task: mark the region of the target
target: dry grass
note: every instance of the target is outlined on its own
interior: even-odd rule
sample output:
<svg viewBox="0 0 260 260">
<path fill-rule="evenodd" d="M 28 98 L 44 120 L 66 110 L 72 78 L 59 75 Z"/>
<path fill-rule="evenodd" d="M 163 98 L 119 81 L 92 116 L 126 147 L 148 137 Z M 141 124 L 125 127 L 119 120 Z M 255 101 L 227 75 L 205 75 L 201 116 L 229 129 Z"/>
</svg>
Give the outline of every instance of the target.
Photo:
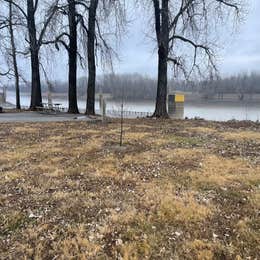
<svg viewBox="0 0 260 260">
<path fill-rule="evenodd" d="M 235 131 L 231 132 L 226 132 L 221 135 L 227 140 L 235 140 L 233 141 L 240 140 L 252 140 L 256 142 L 259 142 L 260 140 L 260 134 L 259 132 L 249 131 Z"/>
<path fill-rule="evenodd" d="M 194 183 L 203 185 L 207 184 L 216 186 L 216 185 L 220 186 L 242 184 L 249 184 L 252 182 L 259 180 L 260 167 L 256 166 L 252 167 L 249 162 L 246 161 L 239 158 L 235 159 L 229 159 L 214 155 L 205 155 L 205 156 L 200 165 L 201 166 L 199 170 L 195 170 L 190 173 L 190 175 Z"/>
<path fill-rule="evenodd" d="M 92 123 L 80 122 L 0 125 L 0 154 L 0 259 L 175 259 L 257 259 L 260 248 L 259 218 L 260 202 L 259 189 L 260 183 L 259 124 L 243 123 L 215 123 L 203 121 L 156 121 L 148 120 L 127 120 L 125 127 L 124 146 L 119 148 L 119 122 L 115 120 L 110 123 Z"/>
<path fill-rule="evenodd" d="M 191 127 L 187 130 L 189 131 L 201 134 L 209 134 L 216 133 L 217 131 L 216 129 L 207 127 L 203 127 L 197 126 L 199 127 Z"/>
</svg>

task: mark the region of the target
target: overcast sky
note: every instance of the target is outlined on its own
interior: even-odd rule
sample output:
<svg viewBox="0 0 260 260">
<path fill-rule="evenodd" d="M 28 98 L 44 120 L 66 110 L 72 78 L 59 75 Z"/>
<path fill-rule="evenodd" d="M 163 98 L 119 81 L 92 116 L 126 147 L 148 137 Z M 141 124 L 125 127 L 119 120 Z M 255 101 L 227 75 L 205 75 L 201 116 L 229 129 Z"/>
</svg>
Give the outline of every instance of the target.
<svg viewBox="0 0 260 260">
<path fill-rule="evenodd" d="M 221 50 L 218 54 L 218 66 L 222 75 L 225 76 L 246 72 L 256 71 L 260 72 L 260 21 L 259 17 L 260 13 L 260 0 L 248 0 L 250 3 L 245 21 L 240 25 L 238 31 L 231 33 L 223 28 L 224 32 L 221 39 Z M 147 35 L 151 29 L 146 18 L 145 20 L 138 12 L 137 14 L 130 10 L 128 17 L 131 21 L 127 29 L 128 33 L 122 39 L 120 47 L 118 50 L 120 58 L 120 62 L 115 62 L 114 71 L 117 73 L 139 73 L 153 77 L 156 77 L 157 73 L 157 56 L 154 49 L 155 45 Z M 56 57 L 54 62 L 49 64 L 47 71 L 51 80 L 58 79 L 63 81 L 67 81 L 67 56 L 64 51 L 63 56 Z M 28 59 L 19 66 L 23 68 L 23 72 L 29 76 L 30 68 L 29 63 L 29 59 Z M 79 77 L 87 74 L 80 69 L 79 72 Z M 98 74 L 103 73 L 102 69 L 98 66 Z M 154 38 L 154 32 L 150 33 Z"/>
<path fill-rule="evenodd" d="M 244 23 L 240 27 L 240 29 L 237 34 L 231 37 L 230 38 L 227 44 L 227 46 L 224 50 L 222 56 L 222 65 L 223 63 L 222 73 L 227 74 L 241 72 L 260 71 L 260 32 L 260 17 L 259 19 L 260 11 L 260 0 L 251 0 L 250 2 L 251 4 L 248 11 L 248 15 Z"/>
<path fill-rule="evenodd" d="M 219 57 L 218 66 L 222 75 L 225 76 L 242 72 L 260 71 L 260 0 L 249 0 L 250 5 L 248 9 L 248 14 L 245 21 L 239 26 L 238 31 L 232 33 L 224 30 L 224 38 L 221 45 L 222 51 L 219 52 L 218 59 Z M 157 66 L 156 56 L 153 50 L 153 45 L 149 44 L 149 39 L 144 36 L 148 29 L 147 23 L 141 18 L 135 20 L 129 28 L 129 33 L 122 43 L 120 52 L 122 60 L 116 67 L 116 72 L 137 72 L 154 76 L 156 75 L 156 64 Z"/>
</svg>

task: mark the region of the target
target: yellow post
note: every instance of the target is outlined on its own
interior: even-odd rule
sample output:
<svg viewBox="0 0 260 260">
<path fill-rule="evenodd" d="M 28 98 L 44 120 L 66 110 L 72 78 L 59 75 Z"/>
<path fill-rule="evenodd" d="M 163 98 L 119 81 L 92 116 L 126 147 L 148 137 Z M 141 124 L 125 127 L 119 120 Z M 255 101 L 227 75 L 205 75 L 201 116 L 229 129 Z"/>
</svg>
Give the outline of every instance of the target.
<svg viewBox="0 0 260 260">
<path fill-rule="evenodd" d="M 183 119 L 184 117 L 184 106 L 185 98 L 184 94 L 179 93 L 175 93 L 173 94 L 169 94 L 168 97 L 168 112 L 170 116 L 179 119 Z"/>
</svg>

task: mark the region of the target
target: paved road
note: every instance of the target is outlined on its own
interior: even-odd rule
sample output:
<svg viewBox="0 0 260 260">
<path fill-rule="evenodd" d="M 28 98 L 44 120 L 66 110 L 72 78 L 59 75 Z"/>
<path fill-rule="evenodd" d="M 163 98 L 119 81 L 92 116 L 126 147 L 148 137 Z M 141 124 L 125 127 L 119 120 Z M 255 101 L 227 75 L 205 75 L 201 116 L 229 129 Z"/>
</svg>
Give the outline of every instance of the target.
<svg viewBox="0 0 260 260">
<path fill-rule="evenodd" d="M 20 113 L 1 113 L 0 116 L 0 123 L 11 122 L 61 122 L 68 121 L 81 120 L 86 121 L 93 120 L 86 116 L 82 115 L 76 115 L 64 113 L 60 113 L 56 115 L 44 114 L 43 114 L 36 112 L 22 112 Z"/>
</svg>

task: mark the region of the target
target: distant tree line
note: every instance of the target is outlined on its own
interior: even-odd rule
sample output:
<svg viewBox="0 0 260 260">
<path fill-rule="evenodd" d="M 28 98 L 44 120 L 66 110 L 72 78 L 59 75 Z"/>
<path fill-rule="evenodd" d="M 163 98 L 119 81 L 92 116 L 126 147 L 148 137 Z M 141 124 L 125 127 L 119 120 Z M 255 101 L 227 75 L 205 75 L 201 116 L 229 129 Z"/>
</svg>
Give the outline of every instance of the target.
<svg viewBox="0 0 260 260">
<path fill-rule="evenodd" d="M 154 100 L 156 96 L 156 79 L 136 73 L 132 74 L 108 74 L 100 76 L 97 76 L 96 83 L 96 93 L 105 93 L 112 94 L 114 99 L 121 99 L 123 93 L 124 99 L 135 100 L 139 100 L 143 99 L 150 100 Z M 52 93 L 62 94 L 66 94 L 68 86 L 66 81 L 54 81 L 50 82 L 51 88 Z M 82 77 L 77 80 L 77 91 L 78 97 L 86 97 L 86 92 L 88 81 L 87 77 Z M 21 92 L 26 93 L 30 93 L 30 84 L 21 83 Z M 50 89 L 47 83 L 43 81 L 42 86 L 42 91 L 45 92 L 49 91 Z M 8 87 L 9 90 L 14 90 L 15 86 L 10 84 Z"/>
<path fill-rule="evenodd" d="M 177 90 L 190 92 L 194 92 L 203 94 L 205 98 L 210 97 L 217 94 L 221 98 L 225 94 L 237 94 L 242 101 L 245 94 L 260 94 L 260 73 L 252 73 L 250 74 L 240 74 L 235 76 L 231 76 L 223 78 L 219 77 L 215 79 L 211 79 L 200 81 L 182 81 L 174 82 L 169 85 L 172 90 Z"/>
<path fill-rule="evenodd" d="M 237 94 L 242 101 L 244 94 L 260 94 L 260 74 L 256 73 L 252 73 L 250 74 L 241 74 L 224 78 L 219 78 L 199 81 L 183 80 L 170 79 L 168 84 L 169 88 L 168 91 L 172 92 L 177 91 L 197 93 L 201 94 L 203 97 L 208 98 L 215 95 L 230 94 Z M 124 99 L 131 100 L 155 100 L 156 97 L 157 83 L 156 79 L 136 73 L 132 74 L 106 74 L 101 76 L 97 76 L 96 89 L 96 93 L 106 93 L 111 94 L 114 99 L 121 99 L 123 93 Z M 56 81 L 51 83 L 52 89 L 51 88 L 52 93 L 63 94 L 67 92 L 67 82 Z M 85 98 L 88 79 L 86 77 L 78 78 L 77 84 L 78 88 L 78 96 Z M 22 92 L 29 92 L 29 85 L 21 85 Z M 48 92 L 48 85 L 44 82 L 42 88 L 44 92 Z M 8 88 L 14 90 L 15 86 L 10 85 Z"/>
</svg>

